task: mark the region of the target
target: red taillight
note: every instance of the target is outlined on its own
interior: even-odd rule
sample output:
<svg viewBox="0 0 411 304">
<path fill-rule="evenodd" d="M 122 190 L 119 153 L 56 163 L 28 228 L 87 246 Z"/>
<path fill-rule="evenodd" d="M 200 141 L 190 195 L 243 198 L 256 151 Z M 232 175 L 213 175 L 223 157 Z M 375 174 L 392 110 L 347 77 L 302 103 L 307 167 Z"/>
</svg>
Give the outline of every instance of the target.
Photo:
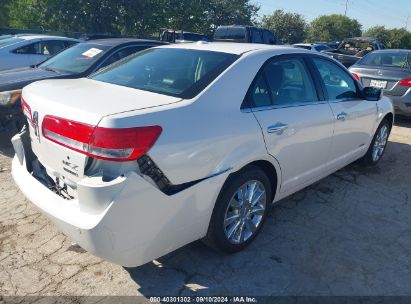
<svg viewBox="0 0 411 304">
<path fill-rule="evenodd" d="M 360 81 L 360 78 L 358 74 L 354 73 L 352 73 L 353 77 L 358 81 Z"/>
<path fill-rule="evenodd" d="M 411 87 L 411 78 L 406 78 L 402 80 L 399 82 L 399 85 L 409 87 Z"/>
<path fill-rule="evenodd" d="M 30 107 L 23 98 L 22 96 L 21 99 L 21 106 L 23 114 L 31 121 L 32 117 L 31 109 Z"/>
<path fill-rule="evenodd" d="M 152 126 L 128 128 L 105 128 L 81 123 L 52 116 L 45 116 L 42 125 L 42 132 L 44 137 L 56 143 L 71 149 L 95 158 L 114 161 L 131 161 L 137 159 L 148 151 L 154 144 L 162 132 L 161 126 Z"/>
</svg>

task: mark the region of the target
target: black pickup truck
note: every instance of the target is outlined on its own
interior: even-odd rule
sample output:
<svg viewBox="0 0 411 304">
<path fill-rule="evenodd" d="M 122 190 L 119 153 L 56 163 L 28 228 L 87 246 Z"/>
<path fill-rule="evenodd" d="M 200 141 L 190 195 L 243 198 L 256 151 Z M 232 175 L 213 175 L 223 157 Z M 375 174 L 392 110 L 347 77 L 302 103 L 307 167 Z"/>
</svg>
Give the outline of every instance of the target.
<svg viewBox="0 0 411 304">
<path fill-rule="evenodd" d="M 368 53 L 375 50 L 379 50 L 384 49 L 384 45 L 377 40 L 373 38 L 363 37 L 357 37 L 355 38 L 347 38 L 343 40 L 337 49 L 329 51 L 324 51 L 324 52 L 342 63 L 347 68 L 354 64 L 361 58 Z"/>
</svg>

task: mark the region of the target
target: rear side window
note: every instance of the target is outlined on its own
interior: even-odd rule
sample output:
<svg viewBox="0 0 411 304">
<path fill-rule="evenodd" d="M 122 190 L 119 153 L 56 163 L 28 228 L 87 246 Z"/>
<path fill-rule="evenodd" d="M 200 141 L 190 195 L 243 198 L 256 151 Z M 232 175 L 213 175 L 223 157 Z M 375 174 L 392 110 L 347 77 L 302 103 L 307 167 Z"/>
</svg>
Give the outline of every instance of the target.
<svg viewBox="0 0 411 304">
<path fill-rule="evenodd" d="M 335 100 L 351 98 L 355 98 L 358 96 L 357 92 L 357 88 L 354 80 L 349 74 L 340 67 L 334 63 L 328 60 L 317 58 L 313 58 L 313 61 L 319 72 L 324 83 L 328 96 L 328 100 Z"/>
<path fill-rule="evenodd" d="M 158 49 L 150 49 L 140 52 L 93 75 L 92 79 L 118 85 L 187 99 L 192 98 L 200 92 L 240 56 L 237 55 L 218 52 L 184 49 L 160 48 Z"/>
<path fill-rule="evenodd" d="M 214 39 L 219 40 L 219 39 L 224 40 L 245 40 L 246 38 L 246 29 L 243 27 L 220 27 L 218 28 L 217 28 L 214 35 Z"/>
<path fill-rule="evenodd" d="M 263 30 L 263 40 L 265 44 L 274 44 L 276 43 L 276 39 L 273 33 L 268 30 Z"/>
<path fill-rule="evenodd" d="M 254 43 L 263 43 L 262 31 L 259 29 L 255 28 L 251 28 L 250 30 L 251 34 L 251 42 Z"/>
<path fill-rule="evenodd" d="M 268 63 L 257 77 L 249 93 L 250 105 L 256 107 L 271 105 L 296 105 L 313 102 L 318 100 L 317 93 L 309 72 L 303 60 L 299 58 L 284 59 L 274 60 Z"/>
</svg>

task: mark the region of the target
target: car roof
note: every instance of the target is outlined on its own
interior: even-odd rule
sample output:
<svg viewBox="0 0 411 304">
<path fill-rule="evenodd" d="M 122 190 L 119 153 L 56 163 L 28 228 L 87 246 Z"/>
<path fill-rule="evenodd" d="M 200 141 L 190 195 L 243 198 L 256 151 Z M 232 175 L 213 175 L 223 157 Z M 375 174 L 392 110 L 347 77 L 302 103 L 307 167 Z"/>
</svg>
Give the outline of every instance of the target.
<svg viewBox="0 0 411 304">
<path fill-rule="evenodd" d="M 268 49 L 279 49 L 277 50 L 284 49 L 295 50 L 295 48 L 288 46 L 269 45 L 265 44 L 242 43 L 220 42 L 205 42 L 201 41 L 201 42 L 188 43 L 182 44 L 174 44 L 165 47 L 169 48 L 190 49 L 209 51 L 228 53 L 239 55 L 249 52 L 254 51 Z"/>
<path fill-rule="evenodd" d="M 43 39 L 42 38 L 62 39 L 75 40 L 77 39 L 71 38 L 60 36 L 54 36 L 38 34 L 22 34 L 20 35 L 16 35 L 13 37 L 17 37 L 24 40 Z"/>
<path fill-rule="evenodd" d="M 296 46 L 312 46 L 315 44 L 311 43 L 297 43 L 292 45 Z"/>
<path fill-rule="evenodd" d="M 371 52 L 374 53 L 411 53 L 411 50 L 405 49 L 385 49 L 383 50 L 378 50 Z"/>
<path fill-rule="evenodd" d="M 167 45 L 167 43 L 161 41 L 146 39 L 125 38 L 104 38 L 106 39 L 102 39 L 88 40 L 83 42 L 83 44 L 93 44 L 110 46 L 114 47 L 119 45 L 128 43 L 145 44 L 163 45 Z"/>
</svg>

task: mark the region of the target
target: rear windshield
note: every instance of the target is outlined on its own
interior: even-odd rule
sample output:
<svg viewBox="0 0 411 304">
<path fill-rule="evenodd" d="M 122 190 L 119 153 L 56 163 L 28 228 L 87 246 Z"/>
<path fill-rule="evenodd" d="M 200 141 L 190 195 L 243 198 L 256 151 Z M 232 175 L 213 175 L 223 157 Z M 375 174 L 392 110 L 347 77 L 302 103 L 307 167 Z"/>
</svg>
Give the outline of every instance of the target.
<svg viewBox="0 0 411 304">
<path fill-rule="evenodd" d="M 374 53 L 369 54 L 361 59 L 357 64 L 372 66 L 378 66 L 397 67 L 411 69 L 410 62 L 410 57 L 409 53 L 388 52 L 380 53 Z"/>
<path fill-rule="evenodd" d="M 13 37 L 11 38 L 5 38 L 0 39 L 0 48 L 15 44 L 16 43 L 23 41 L 24 41 L 24 39 Z"/>
<path fill-rule="evenodd" d="M 200 92 L 238 58 L 238 55 L 216 52 L 184 49 L 162 48 L 156 49 L 149 49 L 132 56 L 93 75 L 91 78 L 100 81 L 127 87 L 188 99 L 192 98 Z"/>
<path fill-rule="evenodd" d="M 217 28 L 214 34 L 214 39 L 217 40 L 245 40 L 246 38 L 246 29 L 243 27 L 220 27 L 218 28 Z"/>
<path fill-rule="evenodd" d="M 55 70 L 56 72 L 71 73 L 81 73 L 85 71 L 89 68 L 103 56 L 110 48 L 109 46 L 105 46 L 96 44 L 84 43 L 80 43 L 66 50 L 65 50 L 41 64 L 39 68 Z"/>
</svg>

